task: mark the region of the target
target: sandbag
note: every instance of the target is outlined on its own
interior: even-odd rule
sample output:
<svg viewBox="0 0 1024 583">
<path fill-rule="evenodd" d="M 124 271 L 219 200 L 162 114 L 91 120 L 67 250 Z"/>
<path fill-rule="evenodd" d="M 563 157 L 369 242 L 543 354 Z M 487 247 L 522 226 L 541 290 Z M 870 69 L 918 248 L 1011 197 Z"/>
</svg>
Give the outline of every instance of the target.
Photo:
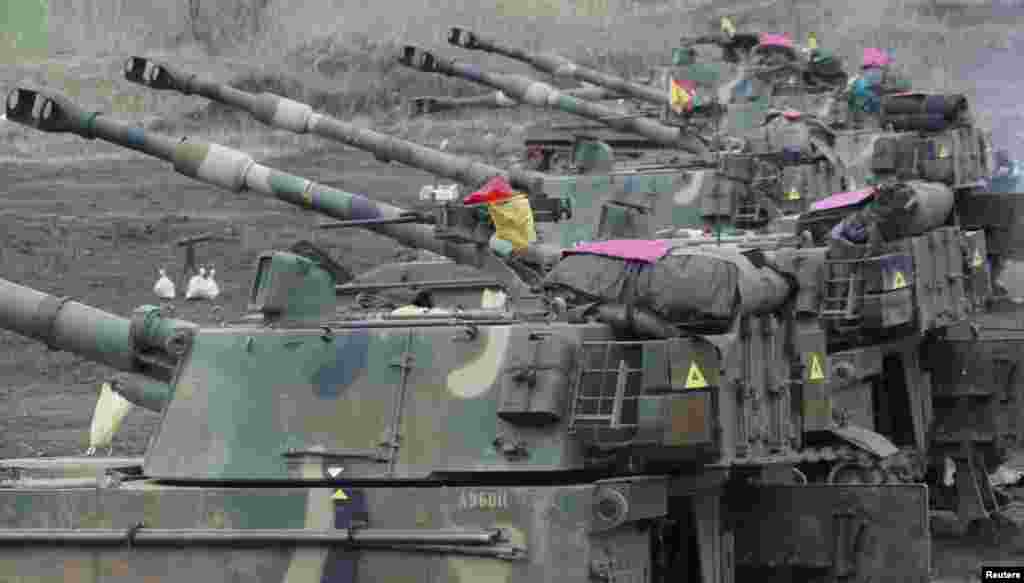
<svg viewBox="0 0 1024 583">
<path fill-rule="evenodd" d="M 871 201 L 861 209 L 843 219 L 832 231 L 833 238 L 841 238 L 854 243 L 863 243 L 869 241 L 873 230 L 884 241 L 889 242 L 899 239 L 918 235 L 943 225 L 951 212 L 955 196 L 948 186 L 940 183 L 920 181 L 908 181 L 877 186 Z"/>
<path fill-rule="evenodd" d="M 967 111 L 968 105 L 966 97 L 961 94 L 902 93 L 884 96 L 883 103 L 885 113 L 894 115 L 905 114 L 938 114 L 951 119 L 961 115 Z"/>
<path fill-rule="evenodd" d="M 628 306 L 647 311 L 668 323 L 717 327 L 732 322 L 737 315 L 769 312 L 784 304 L 793 292 L 793 283 L 773 268 L 760 250 L 741 251 L 734 248 L 707 248 L 677 247 L 669 249 L 657 259 L 649 255 L 650 248 L 637 250 L 638 241 L 623 240 L 586 244 L 565 252 L 565 256 L 545 278 L 544 287 L 556 293 L 572 292 L 568 300 L 573 304 L 593 303 Z M 669 245 L 669 240 L 656 240 L 649 243 Z"/>
<path fill-rule="evenodd" d="M 968 114 L 968 103 L 965 96 L 957 94 L 949 94 L 945 95 L 917 93 L 901 93 L 883 96 L 881 110 L 884 124 L 891 125 L 896 131 L 922 131 L 931 132 L 942 131 L 955 124 L 964 122 Z"/>
<path fill-rule="evenodd" d="M 944 131 L 955 123 L 940 114 L 899 114 L 884 116 L 882 123 L 883 126 L 891 126 L 893 130 L 898 131 L 935 132 Z"/>
<path fill-rule="evenodd" d="M 582 253 L 568 255 L 552 269 L 545 279 L 544 286 L 549 289 L 565 288 L 579 295 L 575 300 L 619 304 L 629 304 L 649 310 L 670 322 L 686 322 L 701 318 L 728 319 L 734 315 L 738 300 L 739 286 L 739 275 L 737 266 L 725 259 L 699 255 L 666 255 L 654 263 L 628 261 L 621 258 Z"/>
</svg>

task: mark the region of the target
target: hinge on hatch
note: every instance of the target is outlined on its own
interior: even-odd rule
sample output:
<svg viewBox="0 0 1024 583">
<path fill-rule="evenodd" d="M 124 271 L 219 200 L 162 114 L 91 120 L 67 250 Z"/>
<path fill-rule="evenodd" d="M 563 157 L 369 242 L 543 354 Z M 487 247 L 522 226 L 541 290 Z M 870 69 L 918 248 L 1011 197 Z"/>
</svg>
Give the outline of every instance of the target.
<svg viewBox="0 0 1024 583">
<path fill-rule="evenodd" d="M 840 579 L 856 573 L 856 558 L 862 546 L 862 540 L 866 527 L 866 521 L 855 511 L 851 509 L 843 509 L 832 513 L 835 525 L 835 541 L 833 561 L 833 575 Z"/>
</svg>

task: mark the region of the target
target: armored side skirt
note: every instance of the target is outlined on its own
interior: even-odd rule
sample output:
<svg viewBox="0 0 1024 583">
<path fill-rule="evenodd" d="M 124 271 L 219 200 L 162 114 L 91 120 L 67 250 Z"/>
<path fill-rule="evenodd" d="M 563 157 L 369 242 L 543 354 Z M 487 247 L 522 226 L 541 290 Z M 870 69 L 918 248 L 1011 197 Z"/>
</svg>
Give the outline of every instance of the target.
<svg viewBox="0 0 1024 583">
<path fill-rule="evenodd" d="M 0 490 L 0 580 L 91 583 L 128 581 L 321 583 L 383 581 L 449 582 L 494 581 L 513 583 L 676 580 L 721 583 L 743 580 L 744 574 L 734 572 L 733 561 L 757 567 L 807 567 L 817 577 L 831 573 L 853 575 L 852 581 L 899 582 L 927 581 L 929 558 L 926 515 L 927 489 L 917 486 L 773 486 L 744 489 L 742 494 L 692 490 L 660 477 L 601 481 L 595 484 L 534 487 L 249 488 L 173 488 L 132 482 L 113 489 Z"/>
</svg>

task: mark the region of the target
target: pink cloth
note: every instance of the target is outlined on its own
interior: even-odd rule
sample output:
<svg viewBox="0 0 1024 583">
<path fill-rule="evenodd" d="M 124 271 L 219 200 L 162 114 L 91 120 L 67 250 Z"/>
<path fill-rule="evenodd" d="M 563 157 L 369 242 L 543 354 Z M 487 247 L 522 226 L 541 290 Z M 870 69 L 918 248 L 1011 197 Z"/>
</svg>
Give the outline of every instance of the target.
<svg viewBox="0 0 1024 583">
<path fill-rule="evenodd" d="M 652 263 L 663 257 L 668 251 L 670 247 L 667 241 L 658 239 L 656 240 L 614 240 L 584 243 L 578 243 L 574 248 L 565 250 L 562 254 L 593 254 L 630 260 L 634 260 Z"/>
<path fill-rule="evenodd" d="M 876 48 L 865 48 L 863 52 L 862 64 L 862 68 L 877 67 L 885 66 L 890 64 L 891 60 L 888 54 L 881 50 Z"/>
<path fill-rule="evenodd" d="M 781 113 L 785 118 L 792 121 L 800 119 L 802 117 L 802 113 L 798 111 L 792 110 L 786 110 Z"/>
<path fill-rule="evenodd" d="M 811 205 L 811 210 L 824 210 L 849 206 L 859 203 L 875 193 L 874 187 L 860 190 L 834 194 Z"/>
<path fill-rule="evenodd" d="M 793 47 L 793 43 L 789 36 L 784 34 L 763 33 L 759 35 L 759 44 L 764 45 L 779 46 L 791 48 Z"/>
</svg>

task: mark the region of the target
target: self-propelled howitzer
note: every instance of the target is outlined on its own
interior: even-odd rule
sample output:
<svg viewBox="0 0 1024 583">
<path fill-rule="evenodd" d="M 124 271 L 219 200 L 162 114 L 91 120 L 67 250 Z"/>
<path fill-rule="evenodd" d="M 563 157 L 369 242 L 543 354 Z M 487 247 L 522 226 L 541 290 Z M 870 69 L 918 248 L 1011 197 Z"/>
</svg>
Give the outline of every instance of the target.
<svg viewBox="0 0 1024 583">
<path fill-rule="evenodd" d="M 618 130 L 635 133 L 663 145 L 674 147 L 692 154 L 699 159 L 710 160 L 710 150 L 703 140 L 679 127 L 670 126 L 653 119 L 642 117 L 625 117 L 613 109 L 568 95 L 551 85 L 518 75 L 492 73 L 481 70 L 478 66 L 439 57 L 430 52 L 411 46 L 404 46 L 398 60 L 403 65 L 425 72 L 437 73 L 464 79 L 500 90 L 510 97 L 535 106 L 558 109 L 581 117 L 598 121 Z"/>
<path fill-rule="evenodd" d="M 560 55 L 552 53 L 534 53 L 502 44 L 498 40 L 458 27 L 454 27 L 449 30 L 448 43 L 470 50 L 478 50 L 501 55 L 526 63 L 540 71 L 559 76 L 568 76 L 582 82 L 591 83 L 604 89 L 657 105 L 669 105 L 669 95 L 664 91 L 652 86 L 638 84 L 618 76 L 605 73 L 592 68 L 582 66 Z"/>
<path fill-rule="evenodd" d="M 187 95 L 195 95 L 245 111 L 264 124 L 299 134 L 309 133 L 370 152 L 385 162 L 396 161 L 472 186 L 477 186 L 496 176 L 504 176 L 513 187 L 531 193 L 541 192 L 544 174 L 518 169 L 503 169 L 356 126 L 328 115 L 315 112 L 310 105 L 268 93 L 255 94 L 234 88 L 227 84 L 205 80 L 164 63 L 158 63 L 142 57 L 133 56 L 126 61 L 124 73 L 127 80 L 157 90 L 171 90 Z"/>
<path fill-rule="evenodd" d="M 636 569 L 640 583 L 655 583 L 669 576 L 685 583 L 724 583 L 773 571 L 780 561 L 822 573 L 842 568 L 857 581 L 926 583 L 930 558 L 922 485 L 808 486 L 795 484 L 776 439 L 787 435 L 789 406 L 748 407 L 733 413 L 731 360 L 782 357 L 760 363 L 779 375 L 794 344 L 761 339 L 762 334 L 682 337 L 669 340 L 621 341 L 608 325 L 550 320 L 525 321 L 507 312 L 308 323 L 276 317 L 213 328 L 191 327 L 176 345 L 177 361 L 161 424 L 141 465 L 119 459 L 1 460 L 0 501 L 0 570 L 61 582 L 71 567 L 83 565 L 81 581 L 100 583 L 105 572 L 159 576 L 166 581 L 330 581 L 339 573 L 364 580 L 392 580 L 415 573 L 427 583 L 462 583 L 486 574 L 511 583 L 586 583 L 612 567 Z M 117 327 L 116 343 L 130 346 L 127 320 L 0 280 L 0 327 L 117 364 L 81 337 Z M 333 289 L 333 278 L 321 265 L 289 253 L 262 256 L 253 286 L 253 306 L 262 316 L 289 290 Z M 834 516 L 836 505 L 857 503 L 857 519 L 872 530 L 866 544 Z M 33 471 L 61 475 L 91 467 L 100 474 L 94 484 L 69 486 L 67 479 L 26 479 Z M 753 463 L 706 468 L 700 462 L 740 446 Z M 149 320 L 140 345 L 158 346 L 173 321 Z M 637 473 L 658 451 L 674 470 Z M 770 380 L 756 377 L 745 398 L 769 395 Z M 736 414 L 769 433 L 747 432 L 728 422 Z M 748 314 L 768 322 L 772 303 L 754 304 Z M 816 335 L 797 334 L 799 349 L 821 347 Z M 259 564 L 258 577 L 239 578 L 240 565 Z M 793 327 L 768 326 L 762 333 L 791 336 Z M 621 456 L 633 448 L 643 457 Z"/>
<path fill-rule="evenodd" d="M 494 176 L 504 176 L 516 188 L 541 197 L 533 205 L 535 216 L 542 221 L 537 230 L 542 241 L 568 248 L 577 242 L 609 238 L 653 237 L 660 228 L 704 228 L 708 215 L 717 219 L 732 212 L 726 197 L 719 196 L 706 187 L 712 180 L 690 176 L 687 169 L 698 168 L 705 174 L 715 172 L 715 167 L 699 162 L 678 166 L 664 166 L 645 172 L 613 170 L 610 148 L 595 142 L 581 144 L 582 156 L 593 163 L 594 170 L 584 175 L 554 175 L 523 170 L 505 169 L 355 126 L 313 111 L 309 105 L 268 93 L 254 94 L 220 83 L 204 80 L 171 66 L 141 57 L 131 57 L 126 62 L 125 75 L 128 80 L 159 90 L 169 90 L 198 95 L 248 112 L 263 123 L 298 133 L 310 133 L 370 152 L 380 160 L 399 162 L 474 187 Z"/>
<path fill-rule="evenodd" d="M 167 137 L 112 119 L 97 112 L 87 112 L 58 94 L 19 88 L 9 93 L 6 109 L 7 119 L 47 132 L 70 132 L 89 139 L 98 138 L 173 163 L 176 170 L 184 175 L 236 192 L 253 190 L 337 219 L 350 221 L 411 247 L 428 250 L 461 263 L 482 269 L 503 282 L 511 296 L 531 295 L 522 280 L 498 257 L 481 245 L 467 245 L 437 237 L 434 229 L 421 223 L 443 223 L 452 217 L 425 217 L 360 195 L 339 190 L 259 164 L 246 154 L 220 145 Z M 539 245 L 534 248 L 543 255 L 558 252 Z M 486 244 L 486 236 L 479 243 Z"/>
</svg>

